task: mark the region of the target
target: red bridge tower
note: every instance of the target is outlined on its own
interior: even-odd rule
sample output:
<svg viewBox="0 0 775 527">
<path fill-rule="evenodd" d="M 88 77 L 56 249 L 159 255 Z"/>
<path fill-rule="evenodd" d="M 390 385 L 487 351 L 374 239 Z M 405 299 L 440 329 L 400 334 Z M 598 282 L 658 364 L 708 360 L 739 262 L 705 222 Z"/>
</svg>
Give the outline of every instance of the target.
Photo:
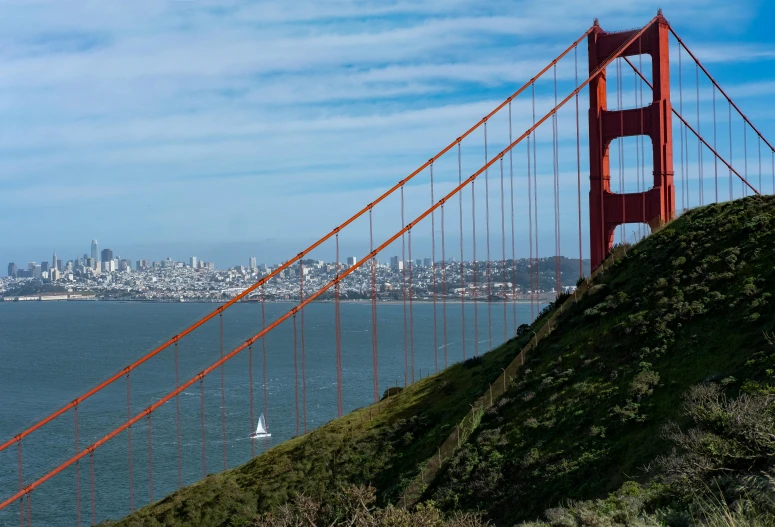
<svg viewBox="0 0 775 527">
<path fill-rule="evenodd" d="M 612 247 L 615 227 L 625 223 L 647 223 L 652 230 L 675 218 L 675 196 L 673 178 L 672 128 L 670 93 L 668 41 L 669 31 L 668 22 L 660 14 L 656 21 L 622 53 L 623 57 L 644 54 L 650 55 L 652 60 L 653 99 L 650 105 L 643 108 L 614 111 L 607 111 L 606 84 L 605 70 L 590 82 L 589 144 L 590 148 L 590 222 L 591 264 L 593 269 L 603 261 Z M 651 137 L 653 154 L 653 187 L 645 192 L 620 194 L 612 193 L 610 187 L 609 147 L 614 139 L 638 135 Z M 596 23 L 588 39 L 590 73 L 624 44 L 637 30 L 607 34 Z"/>
</svg>

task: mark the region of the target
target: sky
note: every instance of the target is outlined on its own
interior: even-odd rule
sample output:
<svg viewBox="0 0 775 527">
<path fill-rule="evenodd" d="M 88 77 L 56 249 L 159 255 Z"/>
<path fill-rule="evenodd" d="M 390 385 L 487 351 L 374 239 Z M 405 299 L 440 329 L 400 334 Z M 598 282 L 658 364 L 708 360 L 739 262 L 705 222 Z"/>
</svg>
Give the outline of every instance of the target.
<svg viewBox="0 0 775 527">
<path fill-rule="evenodd" d="M 639 28 L 655 15 L 660 2 L 615 0 L 524 0 L 483 2 L 472 0 L 299 0 L 295 1 L 111 0 L 0 0 L 0 255 L 0 262 L 48 261 L 53 248 L 63 260 L 89 252 L 92 238 L 122 257 L 182 260 L 194 255 L 223 267 L 246 263 L 250 255 L 268 263 L 287 260 L 416 169 L 488 113 L 587 30 L 596 16 L 604 30 Z M 663 11 L 671 25 L 763 134 L 775 141 L 775 36 L 771 30 L 775 7 L 763 0 L 686 0 Z M 573 100 L 558 115 L 561 253 L 578 255 L 577 180 L 581 173 L 581 202 L 585 202 L 586 94 L 581 92 L 580 165 L 577 166 Z M 400 218 L 400 200 L 388 198 L 373 215 L 373 238 L 376 246 L 431 204 L 428 173 L 406 187 L 405 221 Z M 554 254 L 553 232 L 551 126 L 538 137 L 541 200 L 538 212 L 542 255 Z M 518 144 L 505 174 L 516 178 L 515 233 L 520 257 L 528 243 L 523 146 Z M 476 217 L 481 223 L 485 207 L 492 205 L 494 252 L 501 251 L 501 219 L 508 229 L 511 213 L 500 214 L 499 166 L 493 165 L 486 196 L 477 181 Z M 340 254 L 364 255 L 370 248 L 366 215 L 341 237 Z M 455 186 L 459 174 L 454 151 L 436 164 L 435 200 Z M 706 82 L 700 94 L 685 92 L 686 114 L 701 116 L 707 134 L 712 91 Z M 483 165 L 483 138 L 478 134 L 463 146 L 461 170 L 465 178 Z M 637 143 L 628 138 L 626 188 L 633 191 L 645 172 Z M 500 113 L 489 126 L 488 158 L 508 145 L 508 122 Z M 560 100 L 576 86 L 573 53 L 556 67 Z M 531 100 L 521 96 L 512 103 L 514 138 L 530 126 Z M 536 90 L 539 117 L 553 106 L 552 71 Z M 434 216 L 434 226 L 415 233 L 415 255 L 427 256 L 431 231 L 438 237 L 441 218 Z M 636 104 L 640 89 L 623 73 L 625 106 Z M 695 144 L 687 146 L 686 170 L 696 175 L 700 163 Z M 447 235 L 451 239 L 459 221 L 455 207 L 447 207 Z M 748 170 L 756 168 L 756 143 L 747 143 Z M 581 80 L 585 79 L 586 44 L 577 49 Z M 485 252 L 480 235 L 475 245 L 466 235 L 466 251 Z M 331 242 L 318 252 L 322 260 L 335 257 Z M 715 169 L 707 150 L 703 162 L 705 178 Z M 682 82 L 694 82 L 695 70 L 682 70 Z M 677 46 L 672 43 L 671 60 L 677 65 Z M 394 244 L 383 259 L 401 249 Z M 509 211 L 508 182 L 503 196 Z M 582 203 L 582 232 L 587 231 Z M 738 143 L 732 151 L 739 164 Z"/>
</svg>

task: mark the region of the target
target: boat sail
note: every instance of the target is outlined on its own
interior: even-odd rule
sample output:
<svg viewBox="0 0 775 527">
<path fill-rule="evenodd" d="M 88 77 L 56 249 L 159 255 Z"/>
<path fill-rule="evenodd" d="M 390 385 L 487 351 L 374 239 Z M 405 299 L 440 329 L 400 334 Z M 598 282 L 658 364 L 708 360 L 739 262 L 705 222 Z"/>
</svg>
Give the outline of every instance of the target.
<svg viewBox="0 0 775 527">
<path fill-rule="evenodd" d="M 256 431 L 250 435 L 251 440 L 252 439 L 256 438 L 271 437 L 271 435 L 266 429 L 266 427 L 263 412 L 259 418 L 257 426 Z"/>
</svg>

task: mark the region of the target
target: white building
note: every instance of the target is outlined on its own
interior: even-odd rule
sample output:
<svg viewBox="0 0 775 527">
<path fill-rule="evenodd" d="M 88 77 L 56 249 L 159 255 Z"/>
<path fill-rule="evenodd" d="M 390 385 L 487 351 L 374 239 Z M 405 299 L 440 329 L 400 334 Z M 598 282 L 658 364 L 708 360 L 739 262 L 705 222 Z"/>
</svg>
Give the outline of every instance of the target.
<svg viewBox="0 0 775 527">
<path fill-rule="evenodd" d="M 357 262 L 357 258 L 353 256 L 349 256 L 348 258 L 347 256 L 346 262 L 349 267 L 355 266 Z"/>
<path fill-rule="evenodd" d="M 249 268 L 251 271 L 255 271 L 257 268 L 256 262 L 256 258 L 254 257 L 250 257 L 249 260 Z"/>
<path fill-rule="evenodd" d="M 197 264 L 198 264 L 196 256 L 191 256 L 190 259 L 190 267 L 193 269 L 197 269 Z"/>
</svg>

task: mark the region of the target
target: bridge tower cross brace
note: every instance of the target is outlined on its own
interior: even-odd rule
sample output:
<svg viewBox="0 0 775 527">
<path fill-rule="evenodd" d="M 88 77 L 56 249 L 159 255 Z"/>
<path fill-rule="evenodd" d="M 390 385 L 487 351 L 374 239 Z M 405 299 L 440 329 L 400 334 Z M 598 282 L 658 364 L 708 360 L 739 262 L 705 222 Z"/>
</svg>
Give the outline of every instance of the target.
<svg viewBox="0 0 775 527">
<path fill-rule="evenodd" d="M 607 110 L 606 82 L 605 70 L 590 82 L 589 138 L 590 156 L 590 221 L 591 263 L 593 268 L 602 263 L 613 245 L 614 229 L 623 223 L 647 223 L 652 231 L 675 217 L 675 196 L 673 178 L 672 123 L 671 114 L 669 66 L 669 25 L 661 14 L 652 25 L 621 53 L 621 57 L 645 54 L 651 55 L 653 94 L 652 102 L 647 107 L 613 111 Z M 653 187 L 643 192 L 619 194 L 611 192 L 610 179 L 609 146 L 614 139 L 638 135 L 651 137 L 653 156 Z M 624 44 L 637 30 L 623 32 L 605 33 L 596 22 L 588 38 L 590 73 Z"/>
</svg>

